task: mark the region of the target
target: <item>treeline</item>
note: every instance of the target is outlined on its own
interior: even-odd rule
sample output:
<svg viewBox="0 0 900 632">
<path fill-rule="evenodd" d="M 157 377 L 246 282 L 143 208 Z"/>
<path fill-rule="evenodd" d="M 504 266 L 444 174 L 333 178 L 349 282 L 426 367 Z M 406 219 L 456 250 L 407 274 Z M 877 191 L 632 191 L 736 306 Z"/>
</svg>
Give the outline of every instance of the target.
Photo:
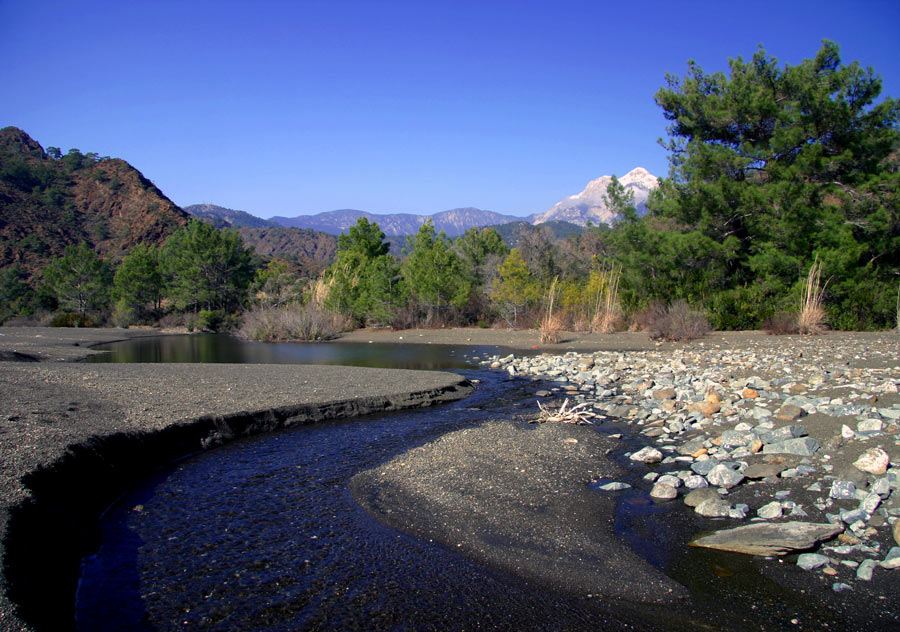
<svg viewBox="0 0 900 632">
<path fill-rule="evenodd" d="M 139 243 L 115 267 L 101 257 L 84 241 L 67 247 L 62 255 L 52 259 L 44 268 L 40 280 L 33 284 L 27 283 L 24 270 L 14 264 L 0 272 L 0 318 L 33 318 L 44 313 L 53 313 L 50 325 L 71 326 L 156 324 L 166 316 L 171 323 L 214 329 L 227 325 L 227 318 L 233 320 L 244 309 L 259 265 L 252 250 L 245 248 L 239 236 L 234 231 L 221 231 L 199 221 L 193 221 L 171 234 L 162 246 Z"/>
<path fill-rule="evenodd" d="M 799 326 L 794 316 L 814 289 L 821 316 L 834 329 L 870 329 L 896 326 L 900 309 L 900 102 L 881 95 L 881 82 L 872 69 L 842 64 L 837 45 L 826 40 L 813 58 L 781 67 L 761 49 L 749 61 L 730 59 L 730 73 L 706 74 L 692 61 L 684 78 L 671 76 L 654 97 L 669 122 L 670 175 L 650 197 L 648 215 L 638 218 L 632 200 L 616 180 L 609 186 L 606 202 L 619 218 L 613 227 L 589 227 L 582 235 L 555 242 L 542 230 L 529 232 L 511 252 L 492 230 L 471 231 L 452 243 L 427 224 L 409 240 L 405 260 L 389 256 L 378 226 L 362 222 L 340 239 L 336 263 L 323 275 L 319 292 L 325 306 L 362 324 L 462 324 L 504 322 L 514 326 L 535 326 L 552 298 L 560 324 L 570 328 L 592 328 L 599 314 L 625 328 L 678 301 L 702 311 L 716 329 L 752 329 L 776 322 L 780 331 Z M 821 287 L 809 287 L 812 269 Z"/>
<path fill-rule="evenodd" d="M 86 246 L 73 246 L 46 268 L 41 285 L 30 289 L 14 266 L 0 276 L 0 318 L 42 309 L 61 309 L 79 324 L 106 313 L 113 323 L 124 324 L 181 318 L 186 324 L 210 329 L 236 327 L 243 316 L 244 334 L 256 338 L 324 337 L 336 328 L 370 325 L 397 327 L 455 325 L 534 327 L 547 322 L 552 303 L 554 327 L 599 331 L 645 325 L 672 304 L 698 311 L 717 329 L 755 329 L 775 322 L 783 332 L 801 327 L 794 316 L 813 288 L 822 319 L 836 329 L 893 328 L 900 317 L 900 103 L 881 94 L 881 82 L 871 69 L 841 64 L 836 44 L 826 41 L 813 59 L 781 67 L 761 49 L 749 61 L 730 59 L 730 73 L 707 74 L 691 61 L 685 78 L 670 77 L 654 97 L 669 122 L 670 174 L 650 196 L 647 215 L 638 218 L 632 198 L 615 178 L 605 199 L 619 220 L 612 226 L 589 226 L 582 234 L 556 240 L 548 229 L 523 230 L 512 250 L 494 229 L 473 229 L 453 241 L 427 223 L 408 239 L 402 256 L 393 256 L 379 227 L 363 218 L 339 239 L 334 262 L 317 279 L 304 279 L 297 268 L 277 258 L 265 263 L 234 234 L 195 221 L 174 233 L 161 247 L 137 246 L 114 271 Z"/>
</svg>

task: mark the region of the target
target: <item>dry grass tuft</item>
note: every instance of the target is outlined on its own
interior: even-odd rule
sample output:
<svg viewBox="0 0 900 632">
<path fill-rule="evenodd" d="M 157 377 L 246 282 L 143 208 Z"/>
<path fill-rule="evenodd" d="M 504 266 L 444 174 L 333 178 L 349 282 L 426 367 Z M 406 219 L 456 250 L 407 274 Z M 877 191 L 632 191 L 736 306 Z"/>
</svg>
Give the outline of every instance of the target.
<svg viewBox="0 0 900 632">
<path fill-rule="evenodd" d="M 686 301 L 679 299 L 668 306 L 658 301 L 652 301 L 645 310 L 635 315 L 635 321 L 642 331 L 646 331 L 652 340 L 679 341 L 689 341 L 703 337 L 712 329 L 704 312 L 691 308 Z"/>
<path fill-rule="evenodd" d="M 821 334 L 825 332 L 826 312 L 822 306 L 824 295 L 828 282 L 821 284 L 821 275 L 822 265 L 816 256 L 807 276 L 804 286 L 800 310 L 797 320 L 797 328 L 801 334 Z"/>
<path fill-rule="evenodd" d="M 898 294 L 896 312 L 896 328 L 899 334 L 900 332 L 900 286 L 898 286 Z"/>
<path fill-rule="evenodd" d="M 768 318 L 761 327 L 770 335 L 783 335 L 796 334 L 799 332 L 798 321 L 798 314 L 793 312 L 780 312 Z"/>
<path fill-rule="evenodd" d="M 612 267 L 602 272 L 603 282 L 603 290 L 598 296 L 591 328 L 592 333 L 614 333 L 618 328 L 621 321 L 621 311 L 618 296 L 621 267 Z"/>
<path fill-rule="evenodd" d="M 553 280 L 548 291 L 547 302 L 547 311 L 541 320 L 539 328 L 540 334 L 540 342 L 543 344 L 555 344 L 560 342 L 563 323 L 562 318 L 553 313 L 554 305 L 556 300 L 558 281 L 558 277 Z"/>
</svg>

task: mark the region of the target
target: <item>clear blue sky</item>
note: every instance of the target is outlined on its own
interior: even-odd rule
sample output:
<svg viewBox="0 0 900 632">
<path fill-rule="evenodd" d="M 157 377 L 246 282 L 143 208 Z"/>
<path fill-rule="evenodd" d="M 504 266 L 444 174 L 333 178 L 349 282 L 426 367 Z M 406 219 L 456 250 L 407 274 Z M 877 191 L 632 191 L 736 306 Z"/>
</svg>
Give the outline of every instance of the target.
<svg viewBox="0 0 900 632">
<path fill-rule="evenodd" d="M 601 174 L 623 174 L 638 164 L 661 176 L 668 172 L 667 155 L 656 143 L 667 123 L 652 98 L 668 72 L 682 76 L 691 57 L 707 71 L 726 69 L 728 57 L 751 57 L 759 43 L 781 62 L 796 63 L 815 54 L 823 37 L 839 42 L 844 62 L 857 61 L 882 75 L 885 93 L 900 98 L 900 3 L 896 1 L 627 2 L 529 1 L 239 1 L 217 0 L 91 1 L 0 0 L 0 125 L 20 126 L 41 144 L 123 158 L 139 169 L 179 205 L 209 202 L 267 217 L 354 208 L 378 212 L 430 213 L 467 205 L 517 215 L 544 211 Z"/>
</svg>

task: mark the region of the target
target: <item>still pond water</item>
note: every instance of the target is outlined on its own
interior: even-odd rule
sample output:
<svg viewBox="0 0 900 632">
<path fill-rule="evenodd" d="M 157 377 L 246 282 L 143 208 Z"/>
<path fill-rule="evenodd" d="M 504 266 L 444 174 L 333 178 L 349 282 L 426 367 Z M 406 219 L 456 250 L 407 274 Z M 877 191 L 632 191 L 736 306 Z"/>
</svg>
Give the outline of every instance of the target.
<svg viewBox="0 0 900 632">
<path fill-rule="evenodd" d="M 460 347 L 451 345 L 379 343 L 264 343 L 245 341 L 226 335 L 214 334 L 148 337 L 97 346 L 92 349 L 108 352 L 89 357 L 87 361 L 104 363 L 115 362 L 134 363 L 138 362 L 179 363 L 310 364 L 429 370 L 468 369 L 478 368 L 478 362 L 475 358 L 506 351 L 496 346 L 472 346 Z"/>
</svg>

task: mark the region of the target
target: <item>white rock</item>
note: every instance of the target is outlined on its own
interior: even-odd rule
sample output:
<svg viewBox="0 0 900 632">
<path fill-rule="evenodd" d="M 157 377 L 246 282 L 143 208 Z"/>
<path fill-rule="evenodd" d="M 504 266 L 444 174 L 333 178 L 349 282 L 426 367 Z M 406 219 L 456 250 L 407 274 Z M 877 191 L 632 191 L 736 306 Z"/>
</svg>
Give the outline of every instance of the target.
<svg viewBox="0 0 900 632">
<path fill-rule="evenodd" d="M 874 570 L 877 565 L 877 561 L 870 559 L 865 559 L 857 568 L 856 578 L 865 581 L 871 581 L 873 576 Z"/>
<path fill-rule="evenodd" d="M 869 514 L 873 514 L 877 509 L 881 503 L 881 498 L 878 494 L 873 492 L 868 494 L 865 499 L 861 500 L 860 509 L 861 509 Z"/>
<path fill-rule="evenodd" d="M 853 464 L 859 470 L 879 476 L 885 473 L 890 463 L 890 457 L 885 451 L 880 448 L 871 448 L 862 454 Z"/>
<path fill-rule="evenodd" d="M 605 491 L 621 491 L 632 487 L 630 484 L 622 482 L 614 481 L 601 485 L 598 489 Z"/>
<path fill-rule="evenodd" d="M 857 431 L 862 432 L 880 432 L 884 426 L 880 420 L 872 419 L 866 419 L 857 423 Z"/>
<path fill-rule="evenodd" d="M 659 477 L 656 482 L 658 484 L 666 484 L 671 486 L 676 489 L 682 485 L 682 480 L 678 477 L 670 474 L 666 474 Z"/>
<path fill-rule="evenodd" d="M 695 507 L 695 512 L 706 517 L 728 517 L 730 513 L 731 507 L 729 503 L 719 498 L 712 498 L 704 501 Z"/>
<path fill-rule="evenodd" d="M 830 562 L 829 558 L 821 554 L 809 553 L 803 553 L 798 556 L 797 563 L 798 566 L 805 570 L 813 570 L 826 565 Z"/>
<path fill-rule="evenodd" d="M 637 452 L 633 453 L 629 458 L 634 461 L 637 461 L 645 463 L 657 463 L 661 461 L 664 455 L 657 449 L 651 446 L 646 446 Z"/>
<path fill-rule="evenodd" d="M 698 489 L 708 487 L 708 483 L 706 479 L 702 476 L 694 474 L 684 479 L 684 485 L 689 489 Z"/>
<path fill-rule="evenodd" d="M 744 478 L 743 474 L 734 470 L 723 464 L 719 464 L 712 468 L 706 478 L 711 485 L 729 489 L 740 483 Z"/>
<path fill-rule="evenodd" d="M 783 512 L 781 503 L 778 501 L 773 501 L 759 508 L 757 515 L 761 518 L 769 520 L 782 517 Z"/>
</svg>

